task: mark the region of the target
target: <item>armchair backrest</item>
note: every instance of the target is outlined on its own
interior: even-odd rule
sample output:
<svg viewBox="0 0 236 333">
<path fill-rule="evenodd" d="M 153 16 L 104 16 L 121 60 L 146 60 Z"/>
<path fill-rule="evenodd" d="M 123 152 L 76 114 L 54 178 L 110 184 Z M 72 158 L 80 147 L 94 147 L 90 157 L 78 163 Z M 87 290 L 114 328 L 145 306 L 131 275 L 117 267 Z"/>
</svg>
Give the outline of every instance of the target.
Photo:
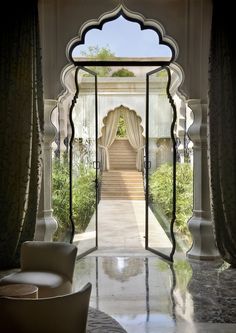
<svg viewBox="0 0 236 333">
<path fill-rule="evenodd" d="M 87 283 L 81 290 L 74 293 L 61 296 L 57 296 L 48 298 L 31 299 L 21 298 L 0 298 L 0 309 L 1 321 L 0 323 L 1 331 L 6 333 L 10 332 L 19 333 L 50 333 L 54 332 L 59 333 L 86 333 L 86 327 L 92 283 Z"/>
<path fill-rule="evenodd" d="M 77 252 L 77 247 L 74 245 L 69 243 L 59 242 L 32 241 L 25 241 L 21 246 L 21 267 L 22 271 L 52 271 L 57 273 L 62 274 L 72 281 L 73 277 L 75 261 Z"/>
</svg>

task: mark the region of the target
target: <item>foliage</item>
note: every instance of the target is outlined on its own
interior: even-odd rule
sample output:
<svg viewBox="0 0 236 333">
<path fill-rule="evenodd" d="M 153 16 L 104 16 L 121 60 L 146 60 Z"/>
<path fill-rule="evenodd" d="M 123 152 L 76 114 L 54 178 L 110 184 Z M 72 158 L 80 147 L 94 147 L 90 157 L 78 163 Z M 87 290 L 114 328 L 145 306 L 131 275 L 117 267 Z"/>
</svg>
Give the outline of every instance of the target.
<svg viewBox="0 0 236 333">
<path fill-rule="evenodd" d="M 176 276 L 176 283 L 175 290 L 177 290 L 183 294 L 182 298 L 185 294 L 188 286 L 188 284 L 192 276 L 192 270 L 190 265 L 188 261 L 181 259 L 177 258 L 174 263 L 174 269 Z M 156 264 L 160 272 L 170 272 L 170 267 L 168 263 L 163 261 L 158 261 Z"/>
<path fill-rule="evenodd" d="M 117 132 L 116 135 L 117 137 L 122 138 L 126 137 L 126 127 L 124 117 L 121 115 L 119 119 Z"/>
<path fill-rule="evenodd" d="M 168 74 L 167 70 L 164 69 L 156 73 L 156 76 L 159 77 L 168 79 Z"/>
<path fill-rule="evenodd" d="M 115 54 L 110 50 L 109 46 L 104 47 L 100 47 L 97 45 L 95 46 L 88 46 L 87 51 L 81 51 L 81 55 L 82 55 L 85 57 L 93 58 L 101 60 L 105 60 L 110 59 L 115 57 Z"/>
<path fill-rule="evenodd" d="M 192 270 L 190 265 L 188 261 L 180 259 L 177 259 L 174 264 L 174 268 L 176 275 L 176 287 L 184 296 L 188 287 L 188 283 L 190 282 L 192 275 Z"/>
<path fill-rule="evenodd" d="M 73 218 L 75 225 L 76 232 L 83 232 L 86 228 L 91 218 L 95 208 L 95 186 L 93 181 L 95 177 L 95 170 L 91 168 L 86 169 L 82 166 L 78 166 L 78 176 L 72 181 L 72 196 Z M 70 227 L 69 206 L 70 191 L 69 190 L 69 170 L 67 162 L 61 162 L 57 159 L 53 161 L 52 184 L 52 203 L 55 217 L 58 222 L 58 229 L 54 237 L 54 240 L 59 240 L 64 238 L 67 231 Z"/>
<path fill-rule="evenodd" d="M 133 72 L 128 70 L 128 69 L 123 68 L 118 70 L 114 72 L 113 72 L 111 76 L 114 77 L 133 77 L 136 75 Z"/>
<path fill-rule="evenodd" d="M 105 47 L 93 46 L 89 46 L 87 49 L 87 51 L 82 51 L 81 54 L 82 56 L 90 58 L 94 58 L 94 59 L 103 61 L 104 60 L 110 60 L 114 58 L 115 56 L 115 54 L 110 50 L 109 46 Z M 106 77 L 110 75 L 111 71 L 111 67 L 105 66 L 92 66 L 88 68 L 97 73 L 97 76 L 102 77 Z M 84 75 L 87 76 L 91 76 L 88 74 Z"/>
<path fill-rule="evenodd" d="M 54 159 L 52 167 L 52 201 L 53 213 L 58 223 L 58 228 L 54 236 L 54 240 L 61 240 L 65 235 L 70 226 L 69 209 L 69 170 L 68 166 L 65 161 L 60 163 L 60 159 Z"/>
<path fill-rule="evenodd" d="M 80 175 L 73 180 L 73 186 L 72 190 L 73 196 L 73 217 L 75 222 L 76 232 L 83 232 L 86 228 L 91 219 L 92 216 L 95 210 L 96 199 L 95 184 L 94 182 L 95 178 L 95 170 L 91 168 L 87 168 L 82 165 L 78 166 L 78 174 Z"/>
<path fill-rule="evenodd" d="M 176 224 L 177 230 L 183 234 L 189 236 L 189 233 L 187 225 L 187 220 L 191 217 L 192 213 L 193 199 L 193 177 L 192 168 L 190 164 L 186 163 L 178 163 L 176 167 Z M 172 214 L 172 206 L 173 202 L 172 198 L 173 194 L 173 166 L 169 164 L 162 164 L 150 177 L 150 192 L 152 201 L 159 204 L 168 218 L 171 218 Z"/>
</svg>

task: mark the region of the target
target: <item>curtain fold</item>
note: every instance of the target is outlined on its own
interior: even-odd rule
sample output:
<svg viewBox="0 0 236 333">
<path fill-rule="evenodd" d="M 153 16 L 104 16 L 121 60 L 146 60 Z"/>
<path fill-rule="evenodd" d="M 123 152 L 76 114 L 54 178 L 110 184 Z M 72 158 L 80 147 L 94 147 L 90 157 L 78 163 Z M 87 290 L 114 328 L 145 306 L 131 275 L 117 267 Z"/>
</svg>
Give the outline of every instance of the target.
<svg viewBox="0 0 236 333">
<path fill-rule="evenodd" d="M 130 110 L 128 111 L 123 112 L 126 126 L 126 129 L 127 137 L 131 145 L 136 151 L 137 155 L 136 156 L 136 167 L 138 171 L 142 171 L 143 167 L 144 157 L 143 150 L 144 152 L 144 138 L 142 134 L 142 129 L 140 125 L 141 121 L 141 120 L 134 111 Z"/>
<path fill-rule="evenodd" d="M 109 112 L 107 117 L 106 118 L 106 124 L 104 128 L 102 130 L 102 135 L 100 140 L 99 145 L 101 156 L 101 157 L 102 170 L 108 170 L 110 169 L 109 156 L 109 148 L 115 140 L 118 127 L 118 125 L 120 114 L 120 110 L 117 109 L 114 111 Z"/>
<path fill-rule="evenodd" d="M 42 164 L 41 150 L 43 123 L 43 98 L 39 41 L 39 35 L 37 1 L 32 1 L 25 4 L 14 4 L 13 8 L 6 9 L 4 13 L 9 13 L 9 24 L 4 23 L 1 27 L 0 76 L 0 162 L 0 269 L 15 267 L 19 264 L 19 252 L 21 243 L 26 240 L 32 240 L 34 235 L 39 194 Z"/>
<path fill-rule="evenodd" d="M 217 246 L 223 259 L 232 265 L 236 267 L 236 46 L 234 28 L 234 12 L 223 2 L 217 1 L 213 1 L 212 29 L 211 34 L 211 43 L 209 67 L 209 112 L 208 116 L 209 126 L 210 166 L 210 178 L 212 205 L 213 224 Z M 227 17 L 227 20 L 223 19 Z"/>
</svg>

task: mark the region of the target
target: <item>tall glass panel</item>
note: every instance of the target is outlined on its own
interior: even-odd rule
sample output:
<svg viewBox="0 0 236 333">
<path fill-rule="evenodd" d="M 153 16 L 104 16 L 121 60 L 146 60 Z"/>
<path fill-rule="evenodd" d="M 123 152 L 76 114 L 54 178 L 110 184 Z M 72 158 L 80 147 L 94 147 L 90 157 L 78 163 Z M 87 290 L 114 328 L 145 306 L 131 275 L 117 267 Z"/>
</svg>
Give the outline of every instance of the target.
<svg viewBox="0 0 236 333">
<path fill-rule="evenodd" d="M 146 242 L 146 248 L 172 261 L 175 248 L 175 241 L 173 231 L 173 226 L 175 218 L 175 177 L 176 159 L 174 130 L 176 113 L 173 101 L 169 93 L 170 81 L 171 77 L 169 68 L 165 67 L 161 67 L 153 71 L 147 73 L 147 116 L 146 135 L 147 139 L 146 154 Z"/>
<path fill-rule="evenodd" d="M 70 147 L 70 157 L 71 203 L 71 219 L 74 225 L 74 234 L 73 243 L 78 246 L 78 255 L 82 256 L 97 248 L 97 179 L 98 173 L 97 166 L 97 81 L 95 73 L 85 68 L 80 68 L 76 70 L 76 83 L 77 91 L 72 104 L 70 117 L 72 132 Z"/>
</svg>

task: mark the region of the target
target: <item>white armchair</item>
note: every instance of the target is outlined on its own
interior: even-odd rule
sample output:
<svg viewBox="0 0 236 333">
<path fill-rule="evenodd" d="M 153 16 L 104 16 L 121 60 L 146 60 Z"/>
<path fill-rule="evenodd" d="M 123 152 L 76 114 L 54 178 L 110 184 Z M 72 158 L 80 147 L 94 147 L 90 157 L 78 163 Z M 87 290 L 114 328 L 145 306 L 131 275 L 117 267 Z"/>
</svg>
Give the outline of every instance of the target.
<svg viewBox="0 0 236 333">
<path fill-rule="evenodd" d="M 74 268 L 77 251 L 77 247 L 72 244 L 59 242 L 29 241 L 22 243 L 21 250 L 21 270 L 5 277 L 0 280 L 0 285 L 21 283 L 32 284 L 38 286 L 38 297 L 50 297 L 67 294 L 72 292 L 72 287 Z"/>
<path fill-rule="evenodd" d="M 70 294 L 46 298 L 37 299 L 13 298 L 0 298 L 0 305 L 1 323 L 0 321 L 1 332 L 8 333 L 54 333 L 86 333 L 86 328 L 88 315 L 89 303 L 91 292 L 92 283 L 87 283 L 81 290 Z"/>
</svg>

